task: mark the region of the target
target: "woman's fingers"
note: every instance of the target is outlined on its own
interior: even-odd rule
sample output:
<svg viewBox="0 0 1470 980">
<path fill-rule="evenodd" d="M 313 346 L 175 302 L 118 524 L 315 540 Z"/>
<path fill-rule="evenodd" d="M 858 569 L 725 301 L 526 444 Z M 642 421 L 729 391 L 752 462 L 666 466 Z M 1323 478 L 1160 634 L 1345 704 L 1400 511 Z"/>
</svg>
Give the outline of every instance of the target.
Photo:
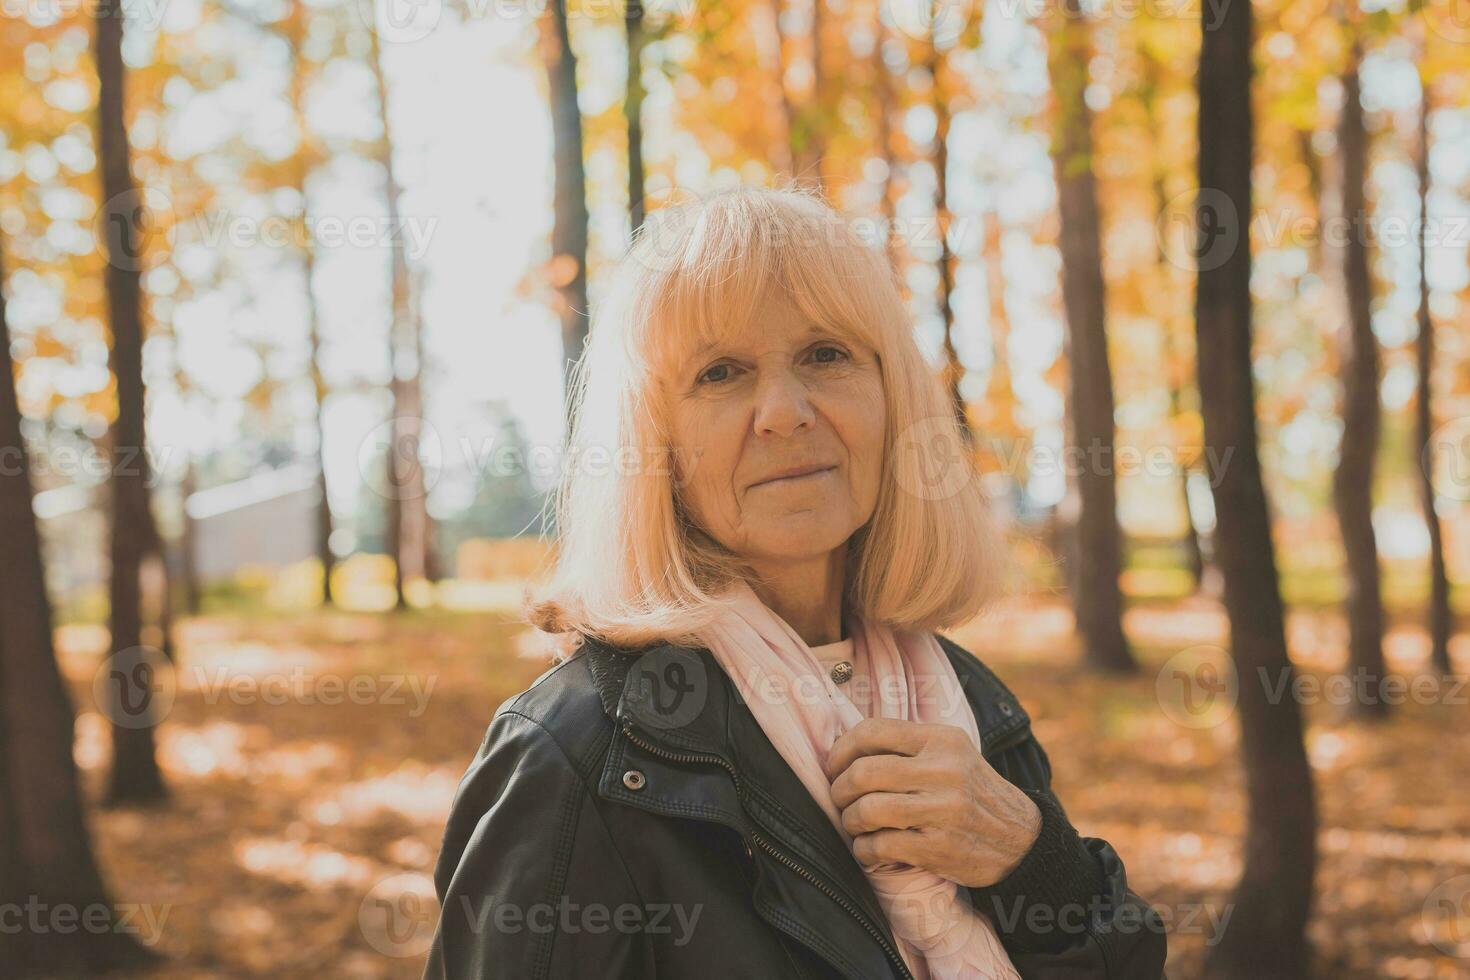
<svg viewBox="0 0 1470 980">
<path fill-rule="evenodd" d="M 883 829 L 863 834 L 853 839 L 852 853 L 857 862 L 866 867 L 883 864 L 906 864 L 922 866 L 921 857 L 923 837 L 920 832 L 912 830 Z"/>
<path fill-rule="evenodd" d="M 844 830 L 852 837 L 883 829 L 915 829 L 925 825 L 928 808 L 925 798 L 918 794 L 874 792 L 860 796 L 841 812 L 841 819 Z"/>
<path fill-rule="evenodd" d="M 832 800 L 839 809 L 844 809 L 863 795 L 878 792 L 905 793 L 923 789 L 922 771 L 925 767 L 915 759 L 897 755 L 871 755 L 858 758 L 833 781 L 831 789 Z"/>
<path fill-rule="evenodd" d="M 864 720 L 836 739 L 829 753 L 827 764 L 827 777 L 834 780 L 860 757 L 882 754 L 909 756 L 918 754 L 929 740 L 932 726 L 920 723 L 893 719 L 876 718 Z"/>
<path fill-rule="evenodd" d="M 846 768 L 832 783 L 832 801 L 840 811 L 864 793 L 915 793 L 929 790 L 953 788 L 964 771 L 938 758 L 904 755 L 864 755 Z"/>
</svg>

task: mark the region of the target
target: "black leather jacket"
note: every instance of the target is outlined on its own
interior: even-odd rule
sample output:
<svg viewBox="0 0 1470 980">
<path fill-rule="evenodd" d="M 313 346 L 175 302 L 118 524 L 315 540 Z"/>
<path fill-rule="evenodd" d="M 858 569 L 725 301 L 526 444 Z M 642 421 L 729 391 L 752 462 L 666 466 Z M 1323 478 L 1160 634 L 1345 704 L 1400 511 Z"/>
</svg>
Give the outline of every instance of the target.
<svg viewBox="0 0 1470 980">
<path fill-rule="evenodd" d="M 567 978 L 909 978 L 893 936 L 862 871 L 828 820 L 769 741 L 707 650 L 665 645 L 629 652 L 590 641 L 500 708 L 454 800 L 434 878 L 442 909 L 425 976 L 431 980 Z M 1124 866 L 1106 841 L 1078 837 L 1050 790 L 1050 765 L 1019 702 L 985 665 L 948 639 L 940 636 L 977 718 L 984 755 L 992 766 L 1036 801 L 1044 817 L 1040 837 L 1016 870 L 992 887 L 966 890 L 976 907 L 990 916 L 1020 975 L 1028 980 L 1159 980 L 1167 941 L 1160 918 L 1127 888 Z"/>
</svg>

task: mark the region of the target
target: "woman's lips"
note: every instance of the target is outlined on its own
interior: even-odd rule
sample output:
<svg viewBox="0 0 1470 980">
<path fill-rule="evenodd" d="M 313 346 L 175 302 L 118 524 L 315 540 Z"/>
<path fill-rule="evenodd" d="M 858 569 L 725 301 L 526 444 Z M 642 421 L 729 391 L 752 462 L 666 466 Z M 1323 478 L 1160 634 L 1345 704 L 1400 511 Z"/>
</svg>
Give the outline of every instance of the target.
<svg viewBox="0 0 1470 980">
<path fill-rule="evenodd" d="M 752 485 L 752 489 L 759 487 L 773 487 L 793 484 L 829 474 L 835 472 L 835 465 L 802 473 L 765 480 Z"/>
</svg>

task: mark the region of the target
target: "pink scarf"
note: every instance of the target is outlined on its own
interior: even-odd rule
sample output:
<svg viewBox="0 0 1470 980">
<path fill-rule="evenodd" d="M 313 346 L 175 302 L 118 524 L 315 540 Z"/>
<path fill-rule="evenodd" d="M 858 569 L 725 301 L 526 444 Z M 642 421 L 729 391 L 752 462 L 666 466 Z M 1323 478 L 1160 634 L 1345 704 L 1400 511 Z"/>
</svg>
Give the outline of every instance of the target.
<svg viewBox="0 0 1470 980">
<path fill-rule="evenodd" d="M 962 727 L 980 749 L 977 725 L 949 660 L 931 633 L 897 630 L 855 615 L 848 618 L 848 633 L 854 641 L 853 676 L 844 686 L 835 685 L 800 636 L 757 597 L 743 579 L 733 587 L 734 604 L 701 633 L 700 639 L 731 678 L 768 738 L 833 824 L 849 850 L 852 844 L 831 797 L 825 764 L 833 742 L 865 717 L 848 695 L 872 706 L 872 716 Z M 880 865 L 863 869 L 898 941 L 904 960 L 919 980 L 1020 979 L 988 919 L 975 912 L 953 881 L 910 865 Z"/>
</svg>

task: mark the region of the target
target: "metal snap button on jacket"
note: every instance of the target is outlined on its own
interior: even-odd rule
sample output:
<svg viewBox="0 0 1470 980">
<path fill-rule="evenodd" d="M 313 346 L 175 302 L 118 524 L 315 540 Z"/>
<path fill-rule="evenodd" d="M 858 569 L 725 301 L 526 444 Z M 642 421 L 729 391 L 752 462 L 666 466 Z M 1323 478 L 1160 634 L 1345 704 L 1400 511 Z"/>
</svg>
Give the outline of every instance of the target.
<svg viewBox="0 0 1470 980">
<path fill-rule="evenodd" d="M 626 788 L 635 791 L 640 790 L 646 785 L 646 779 L 644 775 L 641 771 L 635 769 L 629 770 L 623 774 L 622 780 Z"/>
</svg>

